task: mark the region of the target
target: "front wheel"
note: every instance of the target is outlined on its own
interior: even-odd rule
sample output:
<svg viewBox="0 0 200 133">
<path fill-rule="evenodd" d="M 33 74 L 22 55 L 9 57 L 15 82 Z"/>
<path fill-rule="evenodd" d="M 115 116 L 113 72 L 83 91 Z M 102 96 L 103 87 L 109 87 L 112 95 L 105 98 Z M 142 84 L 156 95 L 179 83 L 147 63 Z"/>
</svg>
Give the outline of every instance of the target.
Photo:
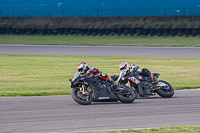
<svg viewBox="0 0 200 133">
<path fill-rule="evenodd" d="M 138 94 L 137 92 L 133 87 L 123 86 L 123 87 L 127 88 L 125 90 L 121 90 L 121 93 L 116 93 L 117 96 L 120 102 L 125 103 L 131 103 L 137 98 Z"/>
<path fill-rule="evenodd" d="M 159 80 L 159 84 L 160 82 L 166 84 L 166 86 L 160 86 L 158 90 L 156 90 L 156 93 L 160 96 L 164 98 L 171 98 L 174 94 L 174 90 L 172 86 L 167 82 L 165 81 Z"/>
<path fill-rule="evenodd" d="M 93 100 L 92 99 L 92 95 L 89 93 L 84 94 L 79 90 L 81 89 L 73 89 L 71 95 L 72 93 L 72 96 L 73 100 L 82 105 L 87 105 L 91 104 Z"/>
</svg>

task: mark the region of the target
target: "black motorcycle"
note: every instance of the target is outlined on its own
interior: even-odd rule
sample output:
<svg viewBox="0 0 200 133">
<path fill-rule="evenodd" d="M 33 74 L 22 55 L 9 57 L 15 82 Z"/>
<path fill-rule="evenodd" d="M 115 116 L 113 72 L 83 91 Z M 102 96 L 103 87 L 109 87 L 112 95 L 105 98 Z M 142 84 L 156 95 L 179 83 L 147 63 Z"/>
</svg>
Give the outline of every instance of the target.
<svg viewBox="0 0 200 133">
<path fill-rule="evenodd" d="M 92 103 L 93 102 L 104 102 L 115 101 L 117 102 L 118 100 L 123 103 L 131 103 L 136 99 L 138 95 L 136 90 L 133 88 L 123 85 L 117 85 L 117 87 L 115 88 L 110 84 L 112 83 L 103 80 L 97 76 L 92 76 L 88 77 L 84 75 L 82 75 L 82 77 L 80 72 L 77 72 L 72 80 L 70 79 L 72 91 L 72 96 L 73 100 L 82 105 L 88 105 Z M 111 78 L 116 81 L 118 79 L 118 75 L 115 75 L 111 76 Z"/>
<path fill-rule="evenodd" d="M 136 72 L 130 73 L 126 73 L 126 71 L 122 70 L 119 77 L 118 82 L 120 84 L 126 84 L 126 86 L 128 86 L 136 88 L 137 92 L 138 92 L 139 96 L 144 97 L 152 96 L 156 94 L 156 93 L 160 96 L 164 98 L 169 98 L 173 96 L 174 94 L 174 90 L 172 86 L 167 82 L 160 79 L 157 85 L 153 85 L 153 84 L 152 80 L 148 77 L 142 76 L 140 73 Z M 154 75 L 157 79 L 158 78 L 160 74 L 158 73 L 153 73 L 153 77 Z"/>
</svg>

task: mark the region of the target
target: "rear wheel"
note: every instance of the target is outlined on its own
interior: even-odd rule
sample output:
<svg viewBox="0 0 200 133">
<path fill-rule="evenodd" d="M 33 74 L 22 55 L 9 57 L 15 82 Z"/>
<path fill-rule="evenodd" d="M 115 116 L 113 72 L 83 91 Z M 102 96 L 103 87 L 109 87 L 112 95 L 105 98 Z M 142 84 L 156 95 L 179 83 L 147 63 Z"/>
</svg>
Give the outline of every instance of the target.
<svg viewBox="0 0 200 133">
<path fill-rule="evenodd" d="M 159 80 L 159 82 L 161 82 L 167 85 L 165 86 L 160 87 L 160 89 L 156 90 L 156 93 L 160 96 L 164 98 L 171 98 L 174 94 L 174 90 L 172 86 L 167 82 L 165 81 Z"/>
<path fill-rule="evenodd" d="M 131 103 L 137 98 L 138 94 L 137 92 L 133 87 L 123 86 L 123 87 L 127 89 L 123 90 L 119 90 L 120 93 L 116 93 L 117 96 L 120 102 L 125 103 Z"/>
<path fill-rule="evenodd" d="M 79 89 L 73 89 L 71 95 L 72 93 L 72 96 L 73 100 L 82 105 L 87 105 L 91 104 L 93 100 L 92 101 L 92 97 L 91 93 L 86 92 L 84 95 L 83 92 Z"/>
</svg>

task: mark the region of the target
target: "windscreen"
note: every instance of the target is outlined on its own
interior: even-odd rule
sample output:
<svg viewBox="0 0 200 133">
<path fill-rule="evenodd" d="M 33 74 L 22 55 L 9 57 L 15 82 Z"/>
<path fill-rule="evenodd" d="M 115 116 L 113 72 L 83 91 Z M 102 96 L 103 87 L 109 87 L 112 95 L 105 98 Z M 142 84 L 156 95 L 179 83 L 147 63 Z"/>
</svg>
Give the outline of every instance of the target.
<svg viewBox="0 0 200 133">
<path fill-rule="evenodd" d="M 120 75 L 118 79 L 118 82 L 126 73 L 125 69 L 124 71 L 123 69 L 120 73 Z"/>
<path fill-rule="evenodd" d="M 74 75 L 74 79 L 73 77 L 72 81 L 73 83 L 80 74 L 80 72 L 78 72 Z"/>
</svg>

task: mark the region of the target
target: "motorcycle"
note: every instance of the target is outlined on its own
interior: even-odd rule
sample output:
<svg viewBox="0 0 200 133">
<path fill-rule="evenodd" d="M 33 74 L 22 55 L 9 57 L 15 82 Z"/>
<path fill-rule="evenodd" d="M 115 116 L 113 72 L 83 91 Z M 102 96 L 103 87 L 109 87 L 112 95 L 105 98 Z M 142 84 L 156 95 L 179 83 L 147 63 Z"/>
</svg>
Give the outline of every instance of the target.
<svg viewBox="0 0 200 133">
<path fill-rule="evenodd" d="M 154 85 L 153 87 L 153 83 L 152 81 L 149 77 L 145 77 L 141 75 L 141 74 L 137 72 L 128 73 L 127 74 L 125 70 L 122 70 L 120 73 L 120 75 L 118 81 L 119 84 L 126 84 L 126 86 L 128 86 L 136 88 L 137 92 L 138 92 L 139 96 L 144 97 L 146 97 L 156 95 L 156 93 L 160 96 L 164 98 L 169 98 L 173 96 L 174 94 L 174 90 L 172 86 L 167 82 L 163 80 L 159 80 L 159 81 L 156 86 Z M 158 73 L 153 73 L 153 77 L 154 75 L 157 79 L 158 78 L 160 74 Z"/>
<path fill-rule="evenodd" d="M 131 103 L 137 98 L 137 94 L 138 95 L 136 90 L 130 87 L 123 85 L 117 85 L 117 87 L 115 88 L 110 84 L 112 83 L 103 80 L 97 76 L 92 76 L 88 77 L 85 75 L 81 75 L 81 73 L 79 72 L 77 72 L 74 77 L 73 79 L 69 79 L 69 80 L 71 83 L 72 92 L 71 94 L 74 101 L 82 105 L 88 105 L 92 103 L 93 102 L 109 102 L 113 101 L 118 102 L 118 100 L 123 103 Z M 118 77 L 118 75 L 115 75 L 111 76 L 111 78 L 116 81 Z"/>
</svg>

